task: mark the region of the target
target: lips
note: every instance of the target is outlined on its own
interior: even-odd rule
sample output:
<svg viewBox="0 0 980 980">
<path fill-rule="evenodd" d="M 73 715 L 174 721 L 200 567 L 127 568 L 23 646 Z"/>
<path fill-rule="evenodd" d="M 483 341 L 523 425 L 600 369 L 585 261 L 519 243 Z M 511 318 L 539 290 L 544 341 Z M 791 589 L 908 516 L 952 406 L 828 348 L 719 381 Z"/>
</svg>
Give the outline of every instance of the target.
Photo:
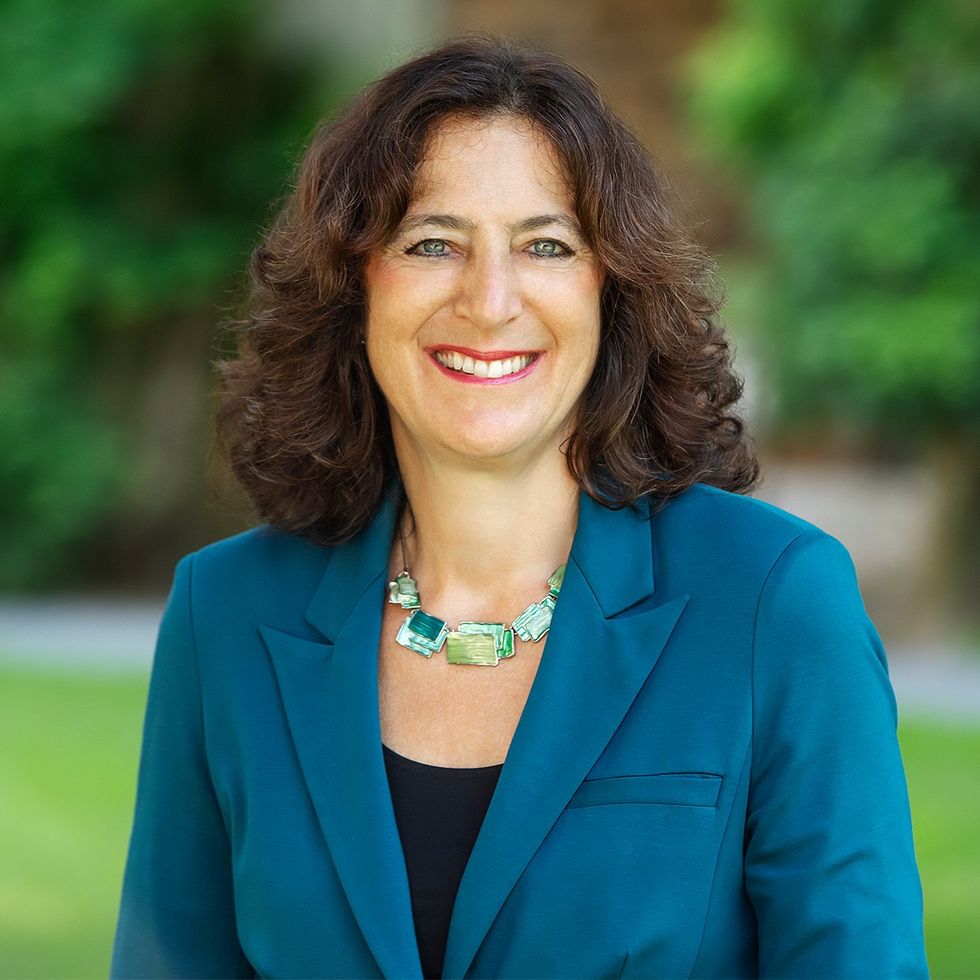
<svg viewBox="0 0 980 980">
<path fill-rule="evenodd" d="M 450 351 L 459 353 L 464 356 L 468 356 L 474 359 L 489 362 L 496 360 L 502 360 L 518 356 L 530 356 L 541 352 L 536 350 L 505 350 L 479 351 L 464 347 L 452 345 L 426 347 L 427 354 L 433 355 L 437 352 Z"/>
<path fill-rule="evenodd" d="M 429 349 L 427 358 L 441 374 L 458 382 L 466 384 L 495 385 L 512 383 L 526 378 L 542 359 L 542 353 L 533 351 L 521 352 L 514 351 L 503 352 L 503 357 L 491 356 L 486 352 L 469 353 L 470 349 L 457 347 L 434 347 Z M 525 356 L 531 359 L 520 371 L 496 377 L 483 376 L 453 369 L 441 363 L 436 356 L 436 351 L 455 352 L 461 356 L 477 360 L 503 360 L 517 356 Z"/>
</svg>

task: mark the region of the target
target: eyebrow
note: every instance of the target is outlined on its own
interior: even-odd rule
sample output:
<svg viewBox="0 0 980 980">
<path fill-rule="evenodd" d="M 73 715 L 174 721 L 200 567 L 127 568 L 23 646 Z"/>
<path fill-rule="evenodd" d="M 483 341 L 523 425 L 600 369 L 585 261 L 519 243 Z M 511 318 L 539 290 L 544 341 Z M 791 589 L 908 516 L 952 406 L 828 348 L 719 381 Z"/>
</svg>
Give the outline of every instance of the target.
<svg viewBox="0 0 980 980">
<path fill-rule="evenodd" d="M 476 226 L 474 222 L 459 216 L 447 214 L 417 214 L 406 217 L 398 227 L 397 233 L 401 234 L 423 226 L 434 226 L 457 231 L 472 231 Z M 547 214 L 530 217 L 506 226 L 509 233 L 516 234 L 532 231 L 551 225 L 557 225 L 583 238 L 581 229 L 575 220 L 564 214 Z"/>
</svg>

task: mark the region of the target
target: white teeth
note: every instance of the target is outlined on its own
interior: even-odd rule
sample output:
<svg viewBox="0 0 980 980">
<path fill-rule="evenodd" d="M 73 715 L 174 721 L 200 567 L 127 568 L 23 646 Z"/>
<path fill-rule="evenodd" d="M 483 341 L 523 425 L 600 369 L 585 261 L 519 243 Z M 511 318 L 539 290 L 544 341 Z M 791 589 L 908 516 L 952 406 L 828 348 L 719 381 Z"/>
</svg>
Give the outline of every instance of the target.
<svg viewBox="0 0 980 980">
<path fill-rule="evenodd" d="M 454 351 L 440 351 L 435 354 L 436 359 L 442 364 L 452 369 L 480 377 L 497 378 L 509 375 L 524 369 L 534 357 L 529 355 L 516 356 L 511 358 L 489 362 L 474 359 Z"/>
</svg>

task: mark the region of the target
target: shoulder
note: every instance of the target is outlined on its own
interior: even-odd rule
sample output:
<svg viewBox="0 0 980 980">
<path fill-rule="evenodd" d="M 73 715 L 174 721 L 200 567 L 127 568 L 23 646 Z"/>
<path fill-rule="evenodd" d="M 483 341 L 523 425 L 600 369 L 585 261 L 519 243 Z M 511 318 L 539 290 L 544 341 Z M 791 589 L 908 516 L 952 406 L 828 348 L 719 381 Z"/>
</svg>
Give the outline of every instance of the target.
<svg viewBox="0 0 980 980">
<path fill-rule="evenodd" d="M 865 610 L 852 557 L 842 541 L 818 525 L 773 504 L 699 483 L 669 502 L 653 517 L 653 537 L 657 579 L 669 593 L 687 593 L 716 610 L 724 609 L 733 630 L 739 622 L 758 647 L 770 642 L 783 645 L 815 637 L 818 630 L 829 643 L 834 636 L 866 634 L 877 643 Z"/>
<path fill-rule="evenodd" d="M 696 484 L 654 512 L 654 539 L 661 563 L 667 568 L 674 564 L 686 564 L 690 573 L 740 583 L 751 590 L 759 591 L 778 563 L 788 558 L 801 562 L 816 574 L 854 574 L 848 550 L 837 538 L 811 521 L 768 502 L 701 483 Z"/>
<path fill-rule="evenodd" d="M 282 612 L 283 606 L 305 607 L 320 580 L 334 549 L 313 542 L 303 536 L 263 524 L 208 544 L 193 552 L 184 555 L 178 562 L 175 576 L 186 578 L 193 603 L 197 609 L 252 618 L 257 614 Z"/>
<path fill-rule="evenodd" d="M 720 534 L 726 542 L 762 535 L 767 540 L 785 542 L 803 533 L 823 532 L 818 526 L 798 515 L 760 499 L 726 490 L 704 483 L 695 483 L 691 488 L 671 501 L 664 512 L 671 520 L 690 526 L 697 526 L 714 534 Z"/>
<path fill-rule="evenodd" d="M 678 543 L 682 535 L 693 540 L 685 591 L 707 588 L 718 603 L 742 599 L 751 618 L 755 670 L 796 680 L 800 685 L 812 684 L 819 673 L 835 677 L 839 686 L 846 677 L 858 682 L 863 675 L 880 679 L 887 669 L 881 638 L 866 611 L 851 553 L 839 539 L 813 523 L 772 504 L 698 483 L 663 511 L 667 546 Z"/>
<path fill-rule="evenodd" d="M 299 534 L 281 530 L 268 524 L 261 524 L 238 533 L 206 544 L 193 553 L 196 566 L 234 567 L 243 563 L 249 566 L 260 566 L 264 564 L 299 563 L 324 560 L 332 549 L 315 543 Z"/>
</svg>

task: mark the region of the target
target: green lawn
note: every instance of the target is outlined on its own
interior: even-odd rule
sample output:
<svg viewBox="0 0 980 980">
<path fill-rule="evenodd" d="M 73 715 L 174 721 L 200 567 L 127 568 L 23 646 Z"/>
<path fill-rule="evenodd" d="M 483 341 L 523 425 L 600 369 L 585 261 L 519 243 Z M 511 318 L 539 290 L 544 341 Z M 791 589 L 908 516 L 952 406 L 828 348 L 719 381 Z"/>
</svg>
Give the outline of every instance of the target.
<svg viewBox="0 0 980 980">
<path fill-rule="evenodd" d="M 134 791 L 147 678 L 32 672 L 0 665 L 0 977 L 107 977 L 112 937 L 134 800 Z"/>
<path fill-rule="evenodd" d="M 0 665 L 0 977 L 106 977 L 132 811 L 147 678 L 36 672 Z M 910 785 L 917 851 L 926 899 L 926 932 L 932 976 L 938 980 L 980 977 L 980 931 L 977 910 L 980 891 L 980 727 L 967 729 L 903 720 L 901 736 Z"/>
</svg>

